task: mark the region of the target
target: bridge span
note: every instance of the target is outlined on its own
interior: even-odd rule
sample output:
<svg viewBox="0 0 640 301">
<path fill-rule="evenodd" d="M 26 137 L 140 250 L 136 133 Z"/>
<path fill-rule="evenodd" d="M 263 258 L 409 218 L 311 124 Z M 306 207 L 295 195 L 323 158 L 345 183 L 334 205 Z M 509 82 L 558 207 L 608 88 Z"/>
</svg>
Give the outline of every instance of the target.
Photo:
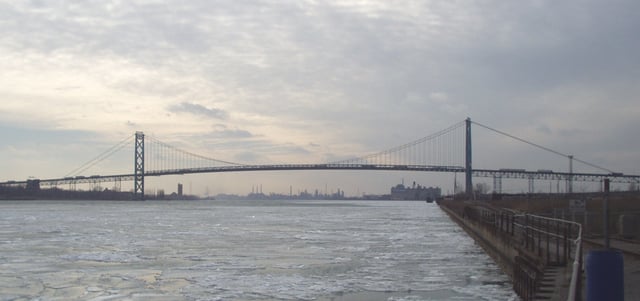
<svg viewBox="0 0 640 301">
<path fill-rule="evenodd" d="M 209 173 L 240 172 L 275 171 L 292 171 L 315 170 L 369 170 L 392 171 L 411 171 L 434 172 L 464 172 L 464 167 L 456 166 L 431 166 L 409 165 L 385 165 L 363 164 L 265 164 L 263 165 L 249 165 L 223 166 L 199 168 L 194 168 L 174 169 L 158 171 L 151 171 L 143 173 L 145 177 L 154 177 L 172 175 L 179 175 Z M 135 174 L 121 174 L 119 175 L 96 175 L 88 177 L 83 176 L 45 179 L 33 179 L 21 181 L 16 181 L 0 182 L 0 185 L 25 185 L 31 181 L 38 181 L 40 185 L 49 186 L 72 184 L 101 183 L 119 181 L 130 181 L 134 179 Z"/>
<path fill-rule="evenodd" d="M 465 191 L 469 197 L 473 192 L 472 177 L 488 177 L 494 179 L 494 191 L 500 192 L 502 179 L 529 179 L 529 190 L 533 193 L 533 181 L 538 180 L 548 180 L 567 181 L 567 192 L 572 193 L 572 181 L 591 182 L 599 182 L 608 177 L 611 182 L 640 184 L 640 176 L 622 174 L 578 159 L 571 155 L 567 155 L 472 121 L 469 118 L 433 134 L 405 144 L 365 156 L 330 163 L 308 164 L 242 164 L 215 159 L 188 152 L 149 136 L 145 145 L 145 133 L 138 132 L 63 177 L 0 182 L 0 186 L 23 186 L 30 187 L 84 184 L 96 184 L 105 182 L 134 181 L 134 197 L 141 200 L 144 196 L 144 178 L 171 175 L 178 175 L 208 173 L 311 170 L 407 171 L 427 172 L 465 173 Z M 550 170 L 500 169 L 474 169 L 472 163 L 471 126 L 473 124 L 569 160 L 569 172 L 559 172 Z M 88 169 L 95 166 L 126 146 L 131 146 L 130 138 L 134 138 L 133 143 L 134 164 L 133 173 L 123 173 L 108 175 L 83 175 Z M 585 164 L 606 172 L 602 173 L 587 173 L 573 172 L 573 161 Z"/>
<path fill-rule="evenodd" d="M 248 172 L 273 171 L 334 170 L 388 171 L 440 172 L 451 173 L 464 173 L 466 169 L 462 166 L 433 166 L 411 165 L 385 165 L 363 164 L 267 164 L 263 165 L 246 165 L 177 169 L 145 172 L 144 177 L 155 177 L 173 175 L 181 175 L 207 173 Z M 506 179 L 553 180 L 562 181 L 599 182 L 607 178 L 612 182 L 623 183 L 640 183 L 640 175 L 633 175 L 598 173 L 579 173 L 557 172 L 546 170 L 529 171 L 522 169 L 500 169 L 496 170 L 490 169 L 472 169 L 472 176 Z M 121 181 L 133 181 L 135 174 L 119 174 L 117 175 L 96 175 L 87 177 L 83 176 L 71 177 L 0 182 L 0 186 L 23 186 L 32 181 L 38 181 L 39 185 L 46 186 L 54 186 L 70 184 L 91 184 Z"/>
</svg>

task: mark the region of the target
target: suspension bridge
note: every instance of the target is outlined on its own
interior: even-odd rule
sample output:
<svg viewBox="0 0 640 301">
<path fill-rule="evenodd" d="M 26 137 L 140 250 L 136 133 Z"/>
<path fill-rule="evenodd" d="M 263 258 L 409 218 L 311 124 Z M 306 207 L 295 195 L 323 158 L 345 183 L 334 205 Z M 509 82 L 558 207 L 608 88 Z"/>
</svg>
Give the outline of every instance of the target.
<svg viewBox="0 0 640 301">
<path fill-rule="evenodd" d="M 533 193 L 533 181 L 538 180 L 547 180 L 566 181 L 567 192 L 572 193 L 573 181 L 598 182 L 606 178 L 613 182 L 626 183 L 640 183 L 640 175 L 627 175 L 613 171 L 512 135 L 473 121 L 468 118 L 445 129 L 412 142 L 360 157 L 333 162 L 304 164 L 244 164 L 216 159 L 190 152 L 161 141 L 153 137 L 148 137 L 142 132 L 137 132 L 63 177 L 47 179 L 35 179 L 0 182 L 0 186 L 20 186 L 31 187 L 69 185 L 92 183 L 133 181 L 133 199 L 144 200 L 145 177 L 207 173 L 262 171 L 325 170 L 402 171 L 460 173 L 465 173 L 465 193 L 471 197 L 473 190 L 473 177 L 484 177 L 493 178 L 494 191 L 500 192 L 503 179 L 527 179 L 529 183 L 529 192 Z M 477 126 L 569 160 L 569 170 L 565 172 L 539 169 L 535 170 L 515 169 L 474 169 L 472 163 L 472 125 Z M 131 144 L 134 144 L 133 159 L 133 173 L 85 176 L 85 172 Z M 584 164 L 601 171 L 600 173 L 577 173 L 573 171 L 573 161 Z"/>
</svg>

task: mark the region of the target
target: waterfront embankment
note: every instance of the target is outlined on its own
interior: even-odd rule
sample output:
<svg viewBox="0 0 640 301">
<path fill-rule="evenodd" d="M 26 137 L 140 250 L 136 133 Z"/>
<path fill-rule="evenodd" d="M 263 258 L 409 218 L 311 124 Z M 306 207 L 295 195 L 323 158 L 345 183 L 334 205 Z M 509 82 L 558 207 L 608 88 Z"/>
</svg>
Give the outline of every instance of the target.
<svg viewBox="0 0 640 301">
<path fill-rule="evenodd" d="M 581 275 L 575 282 L 581 286 L 576 292 L 576 300 L 586 300 L 586 281 L 589 272 L 585 264 L 590 251 L 604 249 L 603 236 L 603 194 L 586 194 L 567 197 L 545 195 L 505 198 L 478 202 L 454 201 L 440 202 L 441 208 L 499 263 L 504 272 L 509 275 L 514 282 L 514 288 L 522 297 L 520 279 L 514 268 L 525 260 L 533 264 L 528 266 L 535 267 L 525 274 L 538 279 L 533 282 L 535 290 L 532 298 L 523 297 L 523 299 L 544 300 L 568 300 L 571 281 L 572 263 L 577 257 L 581 264 L 579 271 Z M 625 300 L 640 300 L 640 258 L 640 197 L 635 193 L 612 193 L 609 197 L 608 229 L 611 248 L 622 252 L 624 260 L 624 292 Z M 576 229 L 579 224 L 582 234 L 580 243 L 576 242 Z M 576 200 L 579 200 L 583 207 L 575 208 Z M 582 251 L 577 254 L 575 248 L 580 244 Z M 557 220 L 565 220 L 566 223 L 553 224 Z M 567 253 L 569 258 L 562 259 Z"/>
<path fill-rule="evenodd" d="M 574 288 L 580 285 L 579 269 L 573 270 L 574 262 L 581 262 L 580 240 L 576 239 L 580 236 L 580 226 L 572 222 L 532 215 L 508 209 L 495 207 L 485 202 L 457 201 L 439 202 L 441 208 L 489 254 L 512 280 L 514 291 L 524 300 L 566 300 L 575 294 L 574 299 L 579 300 L 580 290 Z M 577 274 L 576 281 L 572 285 L 572 278 L 575 272 Z"/>
</svg>

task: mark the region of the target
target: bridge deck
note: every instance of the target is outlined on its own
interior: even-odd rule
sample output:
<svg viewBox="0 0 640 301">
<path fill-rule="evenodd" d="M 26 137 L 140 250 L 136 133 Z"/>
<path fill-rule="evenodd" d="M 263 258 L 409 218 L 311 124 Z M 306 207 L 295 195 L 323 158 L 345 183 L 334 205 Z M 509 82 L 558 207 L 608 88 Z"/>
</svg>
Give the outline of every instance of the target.
<svg viewBox="0 0 640 301">
<path fill-rule="evenodd" d="M 144 176 L 182 175 L 187 174 L 231 172 L 306 170 L 338 170 L 403 171 L 432 172 L 465 173 L 465 168 L 461 166 L 402 165 L 382 164 L 329 164 L 286 164 L 218 166 L 212 167 L 146 171 Z M 554 180 L 568 180 L 590 182 L 598 182 L 608 177 L 612 182 L 629 183 L 640 183 L 640 175 L 581 173 L 571 173 L 547 171 L 529 171 L 517 169 L 501 169 L 497 170 L 487 169 L 472 169 L 472 177 L 491 177 L 504 179 L 508 178 L 515 179 Z M 123 181 L 130 181 L 134 180 L 134 174 L 120 174 L 118 175 L 103 175 L 71 177 L 0 182 L 0 186 L 26 185 L 28 181 L 39 181 L 40 185 L 54 186 L 58 185 Z"/>
</svg>

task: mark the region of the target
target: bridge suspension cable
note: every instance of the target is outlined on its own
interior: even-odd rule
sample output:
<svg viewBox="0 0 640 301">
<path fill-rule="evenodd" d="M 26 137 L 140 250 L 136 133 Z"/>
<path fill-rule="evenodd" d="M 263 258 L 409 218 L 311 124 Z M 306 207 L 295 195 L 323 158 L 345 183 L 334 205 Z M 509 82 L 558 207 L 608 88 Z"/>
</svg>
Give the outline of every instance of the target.
<svg viewBox="0 0 640 301">
<path fill-rule="evenodd" d="M 464 142 L 465 133 L 464 128 L 465 122 L 462 121 L 438 132 L 396 147 L 391 148 L 375 153 L 360 157 L 331 162 L 328 164 L 337 165 L 363 164 L 384 165 L 446 166 L 453 167 L 459 167 L 464 165 Z"/>
<path fill-rule="evenodd" d="M 470 121 L 474 124 L 486 129 L 502 135 L 513 139 L 530 145 L 548 152 L 567 158 L 572 159 L 578 162 L 600 170 L 606 171 L 610 173 L 614 173 L 614 171 L 583 160 L 579 159 L 574 156 L 563 153 L 535 143 L 504 132 L 485 125 L 474 121 Z"/>
<path fill-rule="evenodd" d="M 129 135 L 124 139 L 102 153 L 90 160 L 73 170 L 66 174 L 65 177 L 82 175 L 81 174 L 90 168 L 102 162 L 111 156 L 115 153 L 128 146 L 130 146 L 133 136 L 134 135 Z"/>
<path fill-rule="evenodd" d="M 242 164 L 208 157 L 183 150 L 159 140 L 153 137 L 147 136 L 145 149 L 146 173 L 151 172 L 173 171 L 178 170 L 204 168 L 218 166 L 241 166 Z"/>
</svg>

